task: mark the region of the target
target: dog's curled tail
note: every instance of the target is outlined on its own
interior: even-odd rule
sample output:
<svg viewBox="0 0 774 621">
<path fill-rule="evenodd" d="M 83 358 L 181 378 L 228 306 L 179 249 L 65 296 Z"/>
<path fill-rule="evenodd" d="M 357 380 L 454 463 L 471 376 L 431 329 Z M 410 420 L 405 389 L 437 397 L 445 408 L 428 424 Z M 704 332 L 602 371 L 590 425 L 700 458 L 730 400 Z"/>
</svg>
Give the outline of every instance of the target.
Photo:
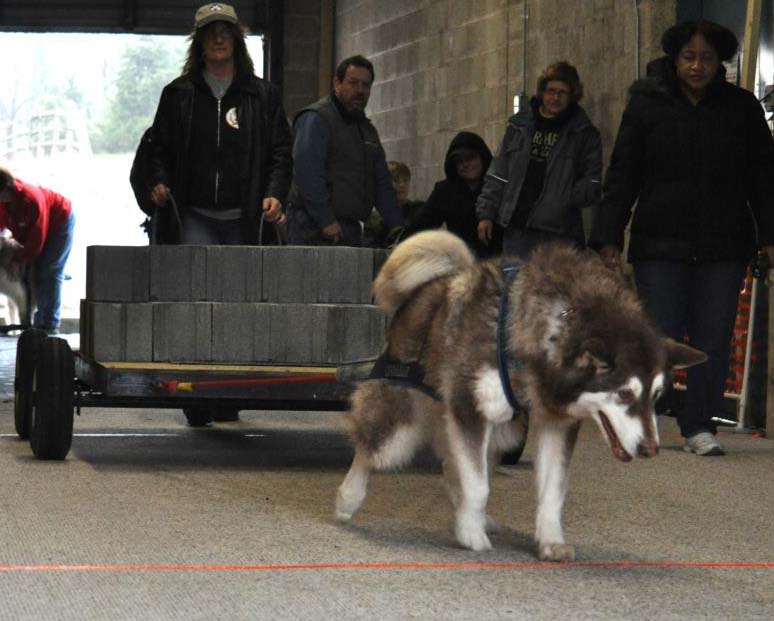
<svg viewBox="0 0 774 621">
<path fill-rule="evenodd" d="M 473 265 L 477 261 L 468 246 L 457 235 L 441 230 L 435 230 L 418 233 L 399 244 L 393 251 L 381 269 L 374 283 L 375 302 L 389 314 L 394 313 L 415 290 L 425 284 L 438 278 L 459 272 Z"/>
</svg>

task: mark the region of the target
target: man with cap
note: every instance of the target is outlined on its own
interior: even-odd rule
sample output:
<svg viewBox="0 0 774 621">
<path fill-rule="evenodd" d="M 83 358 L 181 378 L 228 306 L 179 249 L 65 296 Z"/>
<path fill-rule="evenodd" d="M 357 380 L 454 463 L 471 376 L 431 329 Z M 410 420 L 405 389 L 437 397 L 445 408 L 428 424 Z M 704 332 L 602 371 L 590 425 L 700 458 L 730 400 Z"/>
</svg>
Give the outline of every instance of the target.
<svg viewBox="0 0 774 621">
<path fill-rule="evenodd" d="M 270 242 L 275 231 L 271 226 L 260 227 L 261 215 L 268 222 L 279 224 L 284 222 L 283 204 L 289 187 L 291 168 L 291 137 L 279 91 L 271 84 L 255 76 L 253 62 L 246 48 L 244 31 L 232 6 L 221 3 L 210 3 L 200 7 L 195 14 L 195 24 L 182 75 L 164 87 L 152 127 L 151 198 L 161 213 L 160 223 L 166 228 L 164 238 L 172 237 L 185 244 L 237 244 Z M 179 221 L 172 213 L 175 206 L 179 211 Z M 169 235 L 169 228 L 175 229 L 176 235 Z M 265 238 L 257 239 L 261 228 Z"/>
<path fill-rule="evenodd" d="M 358 246 L 362 244 L 363 222 L 367 220 L 374 206 L 390 229 L 403 225 L 403 220 L 378 133 L 364 113 L 374 78 L 374 69 L 370 61 L 359 55 L 344 59 L 336 68 L 332 93 L 298 113 L 294 120 L 293 179 L 288 215 L 288 243 L 300 245 L 335 244 Z"/>
</svg>

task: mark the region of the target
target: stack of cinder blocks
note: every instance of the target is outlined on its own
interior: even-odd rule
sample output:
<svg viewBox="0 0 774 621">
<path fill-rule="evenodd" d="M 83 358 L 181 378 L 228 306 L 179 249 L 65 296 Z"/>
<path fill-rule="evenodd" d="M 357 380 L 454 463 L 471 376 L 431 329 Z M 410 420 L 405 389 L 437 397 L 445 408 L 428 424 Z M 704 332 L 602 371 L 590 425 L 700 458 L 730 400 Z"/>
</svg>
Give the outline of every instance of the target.
<svg viewBox="0 0 774 621">
<path fill-rule="evenodd" d="M 81 352 L 95 361 L 227 363 L 334 364 L 373 357 L 382 351 L 386 318 L 371 302 L 372 281 L 385 257 L 385 251 L 362 248 L 330 247 L 178 246 L 92 246 L 87 249 L 87 297 L 81 302 Z"/>
</svg>

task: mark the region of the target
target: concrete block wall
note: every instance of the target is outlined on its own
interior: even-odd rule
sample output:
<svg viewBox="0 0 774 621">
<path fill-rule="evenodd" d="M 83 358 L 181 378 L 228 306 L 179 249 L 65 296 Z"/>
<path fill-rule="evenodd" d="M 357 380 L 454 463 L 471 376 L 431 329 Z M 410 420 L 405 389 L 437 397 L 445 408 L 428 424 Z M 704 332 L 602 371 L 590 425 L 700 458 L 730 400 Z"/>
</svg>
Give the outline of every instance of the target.
<svg viewBox="0 0 774 621">
<path fill-rule="evenodd" d="M 371 302 L 371 283 L 387 251 L 362 248 L 308 247 L 154 246 L 139 248 L 100 246 L 87 249 L 87 298 L 81 302 L 81 349 L 85 356 L 100 361 L 334 364 L 377 356 L 383 347 L 386 318 Z"/>
<path fill-rule="evenodd" d="M 285 0 L 284 4 L 283 79 L 283 101 L 285 110 L 291 121 L 296 112 L 319 98 L 319 88 L 318 84 L 321 35 L 321 0 Z"/>
<path fill-rule="evenodd" d="M 605 159 L 609 156 L 626 99 L 626 90 L 636 76 L 637 64 L 643 69 L 649 60 L 659 55 L 659 36 L 675 19 L 675 0 L 639 0 L 639 50 L 635 50 L 637 37 L 635 3 L 616 0 L 478 0 L 336 0 L 336 60 L 360 52 L 375 64 L 376 78 L 367 112 L 377 127 L 389 159 L 401 159 L 412 168 L 412 195 L 420 200 L 426 198 L 437 180 L 443 178 L 442 162 L 450 140 L 461 129 L 479 132 L 493 151 L 497 148 L 513 106 L 513 96 L 523 91 L 532 95 L 540 71 L 553 61 L 565 59 L 576 65 L 586 86 L 585 108 L 602 133 Z M 528 12 L 526 72 L 522 73 L 525 8 Z"/>
</svg>

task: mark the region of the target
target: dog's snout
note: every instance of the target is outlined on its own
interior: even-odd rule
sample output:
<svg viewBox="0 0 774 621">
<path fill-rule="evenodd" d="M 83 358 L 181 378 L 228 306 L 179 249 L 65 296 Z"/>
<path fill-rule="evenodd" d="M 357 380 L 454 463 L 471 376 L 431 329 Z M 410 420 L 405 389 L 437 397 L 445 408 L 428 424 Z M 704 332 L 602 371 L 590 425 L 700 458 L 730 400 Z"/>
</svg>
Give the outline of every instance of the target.
<svg viewBox="0 0 774 621">
<path fill-rule="evenodd" d="M 638 455 L 642 457 L 646 457 L 650 458 L 655 457 L 658 453 L 659 448 L 657 442 L 653 440 L 649 439 L 640 442 L 638 446 Z"/>
</svg>

